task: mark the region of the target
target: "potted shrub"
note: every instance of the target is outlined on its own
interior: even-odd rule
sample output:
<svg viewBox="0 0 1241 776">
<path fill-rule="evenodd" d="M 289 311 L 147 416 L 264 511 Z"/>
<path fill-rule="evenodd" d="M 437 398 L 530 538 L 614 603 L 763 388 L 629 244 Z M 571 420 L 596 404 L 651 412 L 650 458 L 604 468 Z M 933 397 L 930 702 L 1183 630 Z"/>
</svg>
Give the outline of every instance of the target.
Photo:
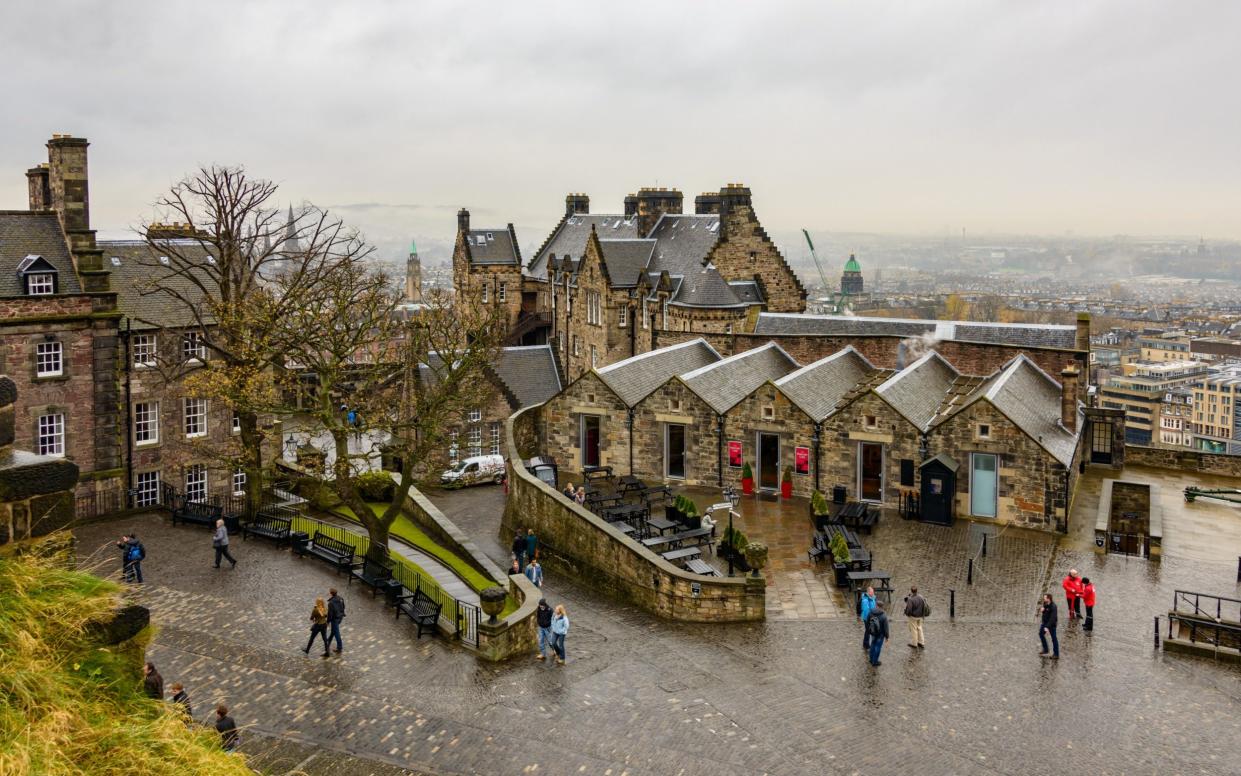
<svg viewBox="0 0 1241 776">
<path fill-rule="evenodd" d="M 665 507 L 665 518 L 672 521 L 679 523 L 683 521 L 683 506 L 687 498 L 679 493 L 674 499 L 672 504 Z"/>
<path fill-rule="evenodd" d="M 811 519 L 817 530 L 821 528 L 830 521 L 830 505 L 825 496 L 821 491 L 815 490 L 812 494 L 809 506 L 809 511 Z"/>
<path fill-rule="evenodd" d="M 731 558 L 733 565 L 743 571 L 748 571 L 749 567 L 745 557 L 745 550 L 748 544 L 748 540 L 742 532 L 734 528 L 733 530 L 725 529 L 722 539 L 718 547 L 718 553 L 723 555 L 725 559 Z"/>
<path fill-rule="evenodd" d="M 687 497 L 682 496 L 683 501 L 681 507 L 681 517 L 679 521 L 686 529 L 693 529 L 701 527 L 701 516 L 698 511 L 696 504 L 692 500 Z"/>
<path fill-rule="evenodd" d="M 781 494 L 783 498 L 788 499 L 792 498 L 793 476 L 793 471 L 792 467 L 786 465 L 783 471 L 783 475 L 781 483 Z"/>
<path fill-rule="evenodd" d="M 754 481 L 752 468 L 748 462 L 743 462 L 741 481 L 743 494 L 748 495 L 752 495 L 754 491 Z"/>
<path fill-rule="evenodd" d="M 851 554 L 842 533 L 835 533 L 832 538 L 829 545 L 833 558 L 833 568 L 835 575 L 835 582 L 837 587 L 845 587 L 849 584 L 847 575 L 850 569 Z"/>
</svg>

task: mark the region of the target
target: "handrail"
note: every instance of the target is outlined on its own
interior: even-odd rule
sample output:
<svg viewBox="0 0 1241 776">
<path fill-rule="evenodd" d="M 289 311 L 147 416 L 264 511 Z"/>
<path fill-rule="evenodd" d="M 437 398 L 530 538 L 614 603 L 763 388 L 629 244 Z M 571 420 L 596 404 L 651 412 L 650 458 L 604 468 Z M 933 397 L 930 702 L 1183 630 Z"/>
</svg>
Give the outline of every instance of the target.
<svg viewBox="0 0 1241 776">
<path fill-rule="evenodd" d="M 1236 605 L 1238 609 L 1238 621 L 1241 621 L 1241 599 L 1232 598 L 1178 589 L 1174 593 L 1172 612 L 1181 612 L 1180 605 L 1182 601 L 1186 604 L 1193 607 L 1193 613 L 1200 616 L 1214 619 L 1218 621 L 1223 619 L 1223 607 L 1225 602 Z M 1216 611 L 1214 615 L 1201 608 L 1202 599 L 1208 599 L 1208 603 L 1213 600 L 1216 604 Z"/>
</svg>

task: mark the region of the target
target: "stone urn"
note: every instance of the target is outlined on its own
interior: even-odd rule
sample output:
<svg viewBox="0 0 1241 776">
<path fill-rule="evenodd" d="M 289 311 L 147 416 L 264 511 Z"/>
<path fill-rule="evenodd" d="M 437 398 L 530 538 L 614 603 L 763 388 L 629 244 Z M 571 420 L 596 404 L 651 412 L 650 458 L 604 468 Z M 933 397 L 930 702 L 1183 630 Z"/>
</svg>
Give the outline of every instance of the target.
<svg viewBox="0 0 1241 776">
<path fill-rule="evenodd" d="M 766 544 L 761 542 L 749 542 L 746 546 L 744 553 L 747 564 L 752 568 L 752 576 L 756 577 L 760 576 L 760 570 L 766 563 L 768 556 L 768 548 Z"/>
<path fill-rule="evenodd" d="M 480 596 L 481 607 L 483 611 L 489 618 L 487 622 L 492 625 L 498 624 L 497 616 L 503 611 L 507 596 L 507 592 L 503 587 L 495 586 L 491 586 L 481 591 Z"/>
</svg>

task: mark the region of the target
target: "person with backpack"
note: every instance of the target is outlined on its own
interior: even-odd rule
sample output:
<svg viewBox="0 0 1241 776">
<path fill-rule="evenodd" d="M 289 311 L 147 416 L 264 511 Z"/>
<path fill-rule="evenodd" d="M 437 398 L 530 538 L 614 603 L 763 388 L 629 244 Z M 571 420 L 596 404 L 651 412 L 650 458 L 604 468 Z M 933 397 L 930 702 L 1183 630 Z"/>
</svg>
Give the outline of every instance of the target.
<svg viewBox="0 0 1241 776">
<path fill-rule="evenodd" d="M 883 602 L 877 601 L 866 622 L 866 627 L 870 638 L 869 661 L 872 666 L 877 667 L 882 664 L 879 659 L 884 642 L 889 636 L 889 621 L 884 609 Z"/>
<path fill-rule="evenodd" d="M 317 636 L 322 638 L 324 649 L 323 657 L 329 657 L 330 653 L 328 648 L 327 633 L 328 614 L 326 605 L 323 598 L 317 598 L 310 616 L 312 626 L 308 642 L 302 651 L 308 654 Z"/>
<path fill-rule="evenodd" d="M 924 648 L 923 619 L 930 615 L 930 607 L 925 598 L 919 595 L 917 586 L 912 586 L 910 595 L 904 598 L 906 604 L 904 613 L 908 619 L 908 625 L 911 639 L 909 646 L 915 648 Z"/>
<path fill-rule="evenodd" d="M 141 584 L 143 579 L 141 564 L 145 557 L 145 548 L 135 534 L 123 535 L 117 543 L 117 547 L 122 551 L 123 569 L 123 578 L 125 582 Z"/>
<path fill-rule="evenodd" d="M 215 557 L 214 568 L 219 569 L 220 567 L 222 558 L 229 560 L 231 564 L 231 568 L 235 568 L 237 564 L 236 559 L 232 557 L 229 551 L 229 539 L 228 532 L 223 519 L 217 519 L 215 529 L 213 536 L 213 545 L 215 552 Z"/>
<path fill-rule="evenodd" d="M 536 659 L 545 661 L 546 651 L 552 642 L 553 636 L 551 628 L 553 615 L 553 611 L 545 598 L 541 598 L 536 609 L 536 620 L 538 628 L 538 652 Z"/>
<path fill-rule="evenodd" d="M 1081 579 L 1082 587 L 1082 593 L 1081 598 L 1085 608 L 1085 617 L 1083 625 L 1083 630 L 1089 632 L 1093 631 L 1093 610 L 1096 600 L 1096 594 L 1095 587 L 1089 578 L 1084 577 Z"/>
<path fill-rule="evenodd" d="M 325 643 L 329 647 L 334 640 L 336 644 L 335 653 L 340 654 L 343 648 L 343 644 L 340 631 L 340 625 L 345 615 L 345 603 L 343 597 L 339 596 L 336 588 L 330 588 L 327 604 L 327 616 L 330 632 Z"/>
<path fill-rule="evenodd" d="M 863 647 L 864 651 L 869 652 L 871 640 L 869 628 L 867 626 L 869 616 L 874 607 L 876 602 L 874 590 L 873 586 L 868 586 L 866 592 L 861 596 L 860 603 L 860 618 L 864 626 L 864 630 Z"/>
<path fill-rule="evenodd" d="M 1040 625 L 1039 636 L 1042 648 L 1039 656 L 1049 657 L 1047 637 L 1050 636 L 1053 652 L 1050 657 L 1055 660 L 1059 660 L 1059 645 L 1056 631 L 1058 622 L 1058 611 L 1051 594 L 1044 594 L 1040 612 Z"/>
</svg>

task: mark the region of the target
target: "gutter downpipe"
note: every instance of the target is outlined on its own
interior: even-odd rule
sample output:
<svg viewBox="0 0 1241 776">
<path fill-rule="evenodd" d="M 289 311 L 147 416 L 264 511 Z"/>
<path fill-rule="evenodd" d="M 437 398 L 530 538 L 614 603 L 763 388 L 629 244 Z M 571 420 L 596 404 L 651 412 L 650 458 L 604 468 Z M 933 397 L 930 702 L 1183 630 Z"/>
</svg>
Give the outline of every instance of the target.
<svg viewBox="0 0 1241 776">
<path fill-rule="evenodd" d="M 628 474 L 633 477 L 633 437 L 634 409 L 630 406 L 627 410 L 628 447 L 629 449 Z"/>
<path fill-rule="evenodd" d="M 814 423 L 814 433 L 812 439 L 814 447 L 814 489 L 817 491 L 821 490 L 820 485 L 820 457 L 821 435 L 821 422 Z"/>
<path fill-rule="evenodd" d="M 718 486 L 723 488 L 724 450 L 724 416 L 721 414 L 717 414 L 717 460 Z"/>
<path fill-rule="evenodd" d="M 125 361 L 124 369 L 125 381 L 125 422 L 126 444 L 126 471 L 127 475 L 126 492 L 126 504 L 131 510 L 134 506 L 131 494 L 134 488 L 133 454 L 132 411 L 132 359 L 131 346 L 132 320 L 127 317 L 125 329 L 122 336 L 124 343 L 123 353 Z"/>
</svg>

